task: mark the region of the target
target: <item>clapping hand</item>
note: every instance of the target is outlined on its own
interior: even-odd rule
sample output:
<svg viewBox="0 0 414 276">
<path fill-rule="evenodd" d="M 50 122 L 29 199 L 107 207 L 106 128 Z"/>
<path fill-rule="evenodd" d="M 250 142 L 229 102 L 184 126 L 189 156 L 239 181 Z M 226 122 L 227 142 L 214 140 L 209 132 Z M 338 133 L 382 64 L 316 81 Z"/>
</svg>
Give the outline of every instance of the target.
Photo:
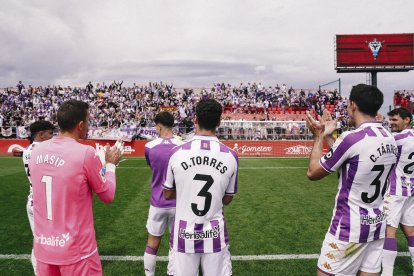
<svg viewBox="0 0 414 276">
<path fill-rule="evenodd" d="M 108 145 L 105 147 L 106 151 L 105 155 L 105 159 L 107 163 L 111 163 L 117 165 L 122 157 L 124 152 L 124 143 L 122 140 L 118 140 L 114 145 L 115 146 L 109 147 L 109 145 Z"/>
<path fill-rule="evenodd" d="M 319 137 L 323 136 L 324 132 L 324 124 L 323 124 L 320 122 L 315 120 L 309 112 L 310 111 L 306 111 L 306 123 L 308 128 L 315 137 Z"/>
<path fill-rule="evenodd" d="M 337 121 L 332 119 L 331 113 L 327 110 L 325 109 L 321 118 L 321 124 L 325 125 L 324 126 L 324 134 L 323 132 L 324 137 L 331 136 L 336 129 L 337 127 Z"/>
</svg>

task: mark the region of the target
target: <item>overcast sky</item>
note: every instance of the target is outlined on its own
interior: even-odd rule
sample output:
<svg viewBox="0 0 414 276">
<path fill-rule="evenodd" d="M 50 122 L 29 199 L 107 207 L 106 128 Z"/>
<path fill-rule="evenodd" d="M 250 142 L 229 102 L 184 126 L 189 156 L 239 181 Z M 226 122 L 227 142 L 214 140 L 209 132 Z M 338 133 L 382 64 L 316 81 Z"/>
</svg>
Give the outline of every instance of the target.
<svg viewBox="0 0 414 276">
<path fill-rule="evenodd" d="M 123 81 L 127 84 L 157 81 L 172 83 L 177 87 L 210 87 L 212 83 L 223 82 L 235 85 L 241 82 L 261 82 L 266 85 L 286 84 L 295 88 L 316 88 L 322 84 L 341 78 L 343 94 L 347 94 L 354 83 L 366 83 L 366 73 L 337 74 L 334 68 L 334 38 L 336 34 L 405 33 L 414 32 L 414 0 L 377 1 L 353 0 L 342 1 L 322 0 L 317 1 L 293 0 L 136 0 L 65 1 L 47 0 L 0 0 L 0 87 L 15 86 L 20 79 L 24 84 L 41 85 L 49 84 L 74 85 L 86 85 L 87 81 L 98 82 Z M 386 94 L 386 105 L 391 104 L 392 92 L 396 89 L 414 89 L 414 72 L 404 73 L 378 73 L 378 86 Z"/>
</svg>

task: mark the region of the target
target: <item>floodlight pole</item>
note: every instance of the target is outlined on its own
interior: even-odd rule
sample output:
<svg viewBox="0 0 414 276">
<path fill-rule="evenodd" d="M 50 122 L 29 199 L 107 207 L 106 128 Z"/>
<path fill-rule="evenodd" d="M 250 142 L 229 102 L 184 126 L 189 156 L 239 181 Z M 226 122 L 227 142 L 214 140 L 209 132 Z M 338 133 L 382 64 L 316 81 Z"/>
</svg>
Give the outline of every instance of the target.
<svg viewBox="0 0 414 276">
<path fill-rule="evenodd" d="M 338 82 L 338 86 L 339 90 L 338 93 L 339 91 L 339 95 L 341 95 L 341 80 L 340 78 L 337 80 L 331 81 L 331 82 L 320 85 L 319 84 L 319 89 L 320 91 L 322 87 L 325 86 L 326 86 L 333 83 Z"/>
<path fill-rule="evenodd" d="M 370 71 L 371 75 L 371 85 L 377 87 L 377 71 Z"/>
</svg>

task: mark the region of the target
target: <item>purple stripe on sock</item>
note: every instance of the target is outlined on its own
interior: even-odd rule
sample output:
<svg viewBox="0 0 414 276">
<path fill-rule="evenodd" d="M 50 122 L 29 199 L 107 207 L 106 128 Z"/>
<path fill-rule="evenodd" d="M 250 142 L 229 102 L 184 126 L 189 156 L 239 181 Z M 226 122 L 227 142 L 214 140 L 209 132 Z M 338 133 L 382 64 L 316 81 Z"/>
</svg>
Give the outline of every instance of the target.
<svg viewBox="0 0 414 276">
<path fill-rule="evenodd" d="M 414 247 L 414 236 L 409 236 L 407 238 L 409 248 L 410 247 Z"/>
<path fill-rule="evenodd" d="M 206 150 L 210 150 L 210 141 L 208 140 L 201 140 L 201 148 L 199 149 Z"/>
<path fill-rule="evenodd" d="M 202 239 L 198 240 L 194 240 L 194 252 L 197 253 L 204 253 L 204 240 Z M 195 223 L 194 230 L 195 233 L 202 233 L 203 231 L 203 224 L 199 224 Z"/>
<path fill-rule="evenodd" d="M 360 231 L 360 236 L 359 241 L 360 243 L 364 243 L 367 242 L 370 230 L 370 225 L 368 224 L 362 224 L 361 222 Z M 364 216 L 368 216 L 368 210 L 360 207 L 359 210 L 360 215 L 361 219 L 361 221 Z"/>
<path fill-rule="evenodd" d="M 397 243 L 395 238 L 385 238 L 384 243 L 383 249 L 391 251 L 397 251 Z"/>
<path fill-rule="evenodd" d="M 377 223 L 375 232 L 374 233 L 374 240 L 378 240 L 380 238 L 381 230 L 382 226 L 386 224 L 381 222 L 379 223 Z M 382 213 L 380 209 L 376 208 L 373 209 L 373 210 L 376 215 L 378 216 Z"/>
<path fill-rule="evenodd" d="M 181 252 L 185 252 L 185 239 L 181 237 L 180 236 L 182 231 L 185 231 L 187 226 L 187 222 L 185 221 L 180 220 L 179 222 L 178 237 L 178 251 Z"/>
<path fill-rule="evenodd" d="M 213 238 L 213 252 L 220 252 L 221 250 L 221 239 L 220 234 L 217 238 Z M 218 220 L 214 220 L 210 222 L 212 227 L 213 228 L 219 225 L 219 221 Z"/>
<path fill-rule="evenodd" d="M 153 255 L 157 255 L 157 253 L 158 249 L 151 248 L 151 247 L 147 245 L 145 251 L 147 253 Z"/>
</svg>

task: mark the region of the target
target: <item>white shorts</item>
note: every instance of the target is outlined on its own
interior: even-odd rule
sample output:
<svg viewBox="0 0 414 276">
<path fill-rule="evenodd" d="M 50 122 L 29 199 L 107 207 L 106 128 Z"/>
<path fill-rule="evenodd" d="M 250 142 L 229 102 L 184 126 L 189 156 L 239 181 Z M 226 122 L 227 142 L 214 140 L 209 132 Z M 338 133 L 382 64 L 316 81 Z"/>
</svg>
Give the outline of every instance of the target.
<svg viewBox="0 0 414 276">
<path fill-rule="evenodd" d="M 232 274 L 231 258 L 230 253 L 227 246 L 219 252 L 213 253 L 183 253 L 174 251 L 174 270 L 177 275 L 184 276 L 198 276 L 199 268 L 201 264 L 201 267 L 203 276 L 231 276 Z"/>
<path fill-rule="evenodd" d="M 31 199 L 28 199 L 26 207 L 27 211 L 27 213 L 31 229 L 32 230 L 32 234 L 34 234 L 34 224 L 33 207 L 33 203 Z"/>
<path fill-rule="evenodd" d="M 150 206 L 147 223 L 146 227 L 148 231 L 148 233 L 154 236 L 163 236 L 164 233 L 167 226 L 167 224 L 171 232 L 175 217 L 175 208 L 160 208 L 152 206 Z"/>
<path fill-rule="evenodd" d="M 400 223 L 406 226 L 414 226 L 414 197 L 410 197 L 390 195 L 386 195 L 384 202 L 384 209 L 386 213 L 387 217 L 387 224 L 395 228 L 398 228 Z"/>
<path fill-rule="evenodd" d="M 329 233 L 327 233 L 323 242 L 320 257 L 319 257 L 317 266 L 319 270 L 329 275 L 336 275 L 341 276 L 352 275 L 356 275 L 358 271 L 361 271 L 369 273 L 379 273 L 381 270 L 381 256 L 383 247 L 384 239 L 377 240 L 366 243 L 362 243 L 344 242 L 337 239 Z"/>
</svg>

